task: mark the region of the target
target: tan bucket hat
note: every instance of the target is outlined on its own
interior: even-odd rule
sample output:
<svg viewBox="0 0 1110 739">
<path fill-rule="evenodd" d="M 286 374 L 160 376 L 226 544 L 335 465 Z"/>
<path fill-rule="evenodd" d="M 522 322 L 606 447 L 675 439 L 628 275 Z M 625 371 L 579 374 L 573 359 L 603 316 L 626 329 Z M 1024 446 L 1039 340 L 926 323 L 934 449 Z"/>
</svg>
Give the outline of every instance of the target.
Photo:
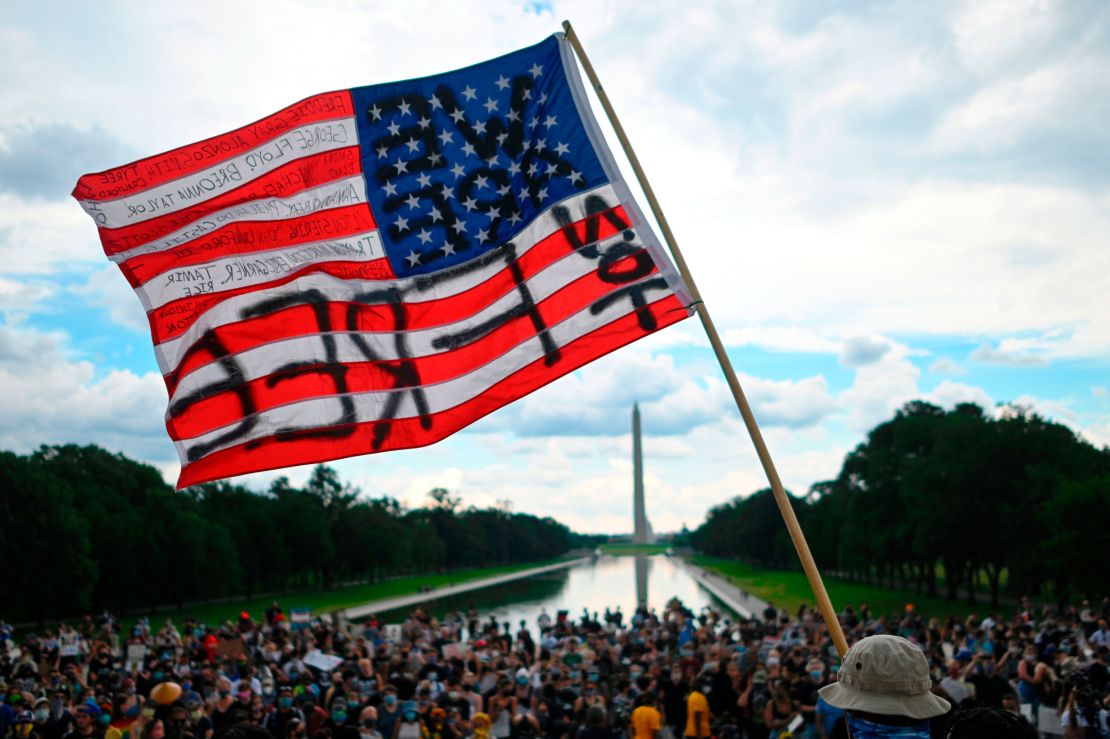
<svg viewBox="0 0 1110 739">
<path fill-rule="evenodd" d="M 831 706 L 875 714 L 925 719 L 945 714 L 950 708 L 949 702 L 931 693 L 932 683 L 926 658 L 922 650 L 905 638 L 888 635 L 877 635 L 863 638 L 849 649 L 837 674 L 837 682 L 821 688 L 819 693 Z"/>
</svg>

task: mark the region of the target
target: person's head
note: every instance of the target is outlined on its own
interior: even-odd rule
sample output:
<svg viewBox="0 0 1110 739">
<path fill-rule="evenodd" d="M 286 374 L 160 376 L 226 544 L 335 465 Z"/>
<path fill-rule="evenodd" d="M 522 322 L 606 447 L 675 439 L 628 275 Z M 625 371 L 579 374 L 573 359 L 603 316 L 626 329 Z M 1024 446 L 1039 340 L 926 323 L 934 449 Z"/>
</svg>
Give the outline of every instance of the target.
<svg viewBox="0 0 1110 739">
<path fill-rule="evenodd" d="M 849 649 L 837 674 L 837 681 L 820 689 L 819 693 L 830 705 L 843 709 L 864 719 L 882 724 L 902 724 L 908 719 L 922 721 L 945 714 L 950 708 L 949 702 L 929 692 L 932 686 L 927 659 L 921 649 L 905 638 L 889 635 L 874 635 L 862 639 Z"/>
<path fill-rule="evenodd" d="M 824 678 L 825 666 L 823 662 L 812 658 L 806 665 L 806 671 L 809 678 L 815 683 L 820 684 Z"/>
<path fill-rule="evenodd" d="M 305 723 L 296 717 L 286 722 L 284 729 L 284 739 L 304 739 L 306 730 Z"/>
<path fill-rule="evenodd" d="M 258 725 L 244 722 L 225 725 L 213 735 L 213 739 L 274 739 L 268 730 Z"/>
<path fill-rule="evenodd" d="M 162 720 L 156 718 L 144 724 L 140 735 L 142 739 L 164 739 L 165 735 L 165 726 Z"/>
<path fill-rule="evenodd" d="M 1020 701 L 1017 693 L 1012 690 L 1009 690 L 1002 694 L 1001 701 L 1002 709 L 1014 714 L 1020 715 Z"/>
<path fill-rule="evenodd" d="M 991 707 L 979 706 L 955 712 L 947 721 L 944 735 L 945 739 L 1035 739 L 1039 735 L 1024 718 L 1009 711 Z"/>
<path fill-rule="evenodd" d="M 590 705 L 586 712 L 586 721 L 587 725 L 596 727 L 604 725 L 606 717 L 606 711 L 604 707 L 601 703 L 595 703 Z"/>
<path fill-rule="evenodd" d="M 75 708 L 75 720 L 79 730 L 84 730 L 91 725 L 95 724 L 101 713 L 100 709 L 94 705 L 84 703 Z"/>
</svg>

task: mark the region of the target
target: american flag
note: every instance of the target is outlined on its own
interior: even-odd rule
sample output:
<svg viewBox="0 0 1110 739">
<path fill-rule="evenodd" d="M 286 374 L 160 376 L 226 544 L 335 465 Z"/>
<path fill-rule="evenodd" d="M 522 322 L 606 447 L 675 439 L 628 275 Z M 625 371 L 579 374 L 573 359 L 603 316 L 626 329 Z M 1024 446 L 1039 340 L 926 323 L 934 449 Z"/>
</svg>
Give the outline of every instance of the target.
<svg viewBox="0 0 1110 739">
<path fill-rule="evenodd" d="M 235 131 L 79 179 L 73 195 L 96 222 L 105 252 L 133 286 L 148 314 L 155 352 L 169 392 L 166 426 L 182 460 L 178 487 L 255 471 L 434 443 L 508 403 L 631 341 L 689 316 L 692 300 L 633 199 L 592 117 L 570 48 L 560 34 L 534 46 L 448 74 L 319 94 Z"/>
</svg>

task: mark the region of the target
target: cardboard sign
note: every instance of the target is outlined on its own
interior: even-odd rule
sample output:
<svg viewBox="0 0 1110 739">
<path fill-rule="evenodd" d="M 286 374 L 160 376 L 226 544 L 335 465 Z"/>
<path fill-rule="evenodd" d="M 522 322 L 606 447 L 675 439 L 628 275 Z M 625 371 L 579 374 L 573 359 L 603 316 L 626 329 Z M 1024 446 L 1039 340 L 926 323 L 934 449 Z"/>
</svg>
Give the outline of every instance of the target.
<svg viewBox="0 0 1110 739">
<path fill-rule="evenodd" d="M 344 661 L 341 657 L 331 655 L 327 655 L 318 650 L 313 650 L 307 654 L 303 660 L 305 664 L 325 672 L 330 672 Z"/>
<path fill-rule="evenodd" d="M 241 637 L 236 637 L 232 638 L 219 638 L 217 648 L 217 655 L 224 657 L 243 658 L 245 659 L 247 655 L 245 647 Z"/>
<path fill-rule="evenodd" d="M 451 643 L 443 646 L 443 654 L 445 659 L 461 658 L 466 659 L 470 654 L 471 648 L 469 644 L 461 643 Z"/>
</svg>

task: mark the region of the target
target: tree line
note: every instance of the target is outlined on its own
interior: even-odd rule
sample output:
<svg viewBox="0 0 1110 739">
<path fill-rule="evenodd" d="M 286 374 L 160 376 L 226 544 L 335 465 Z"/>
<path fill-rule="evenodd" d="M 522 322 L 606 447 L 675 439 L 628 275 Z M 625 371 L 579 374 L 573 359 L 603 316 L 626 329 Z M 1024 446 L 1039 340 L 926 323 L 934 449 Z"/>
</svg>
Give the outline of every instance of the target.
<svg viewBox="0 0 1110 739">
<path fill-rule="evenodd" d="M 176 493 L 153 467 L 93 446 L 45 446 L 28 456 L 0 451 L 0 561 L 3 565 L 3 618 L 16 621 L 68 617 L 105 608 L 118 613 L 221 597 L 311 587 L 329 587 L 352 580 L 375 580 L 399 575 L 545 559 L 563 554 L 575 543 L 570 529 L 554 520 L 510 511 L 507 502 L 486 510 L 467 506 L 443 489 L 431 490 L 427 507 L 407 509 L 391 497 L 370 498 L 341 480 L 334 469 L 320 464 L 300 489 L 281 476 L 263 493 L 225 482 L 203 484 Z"/>
<path fill-rule="evenodd" d="M 942 591 L 950 601 L 964 596 L 973 602 L 987 594 L 992 607 L 998 608 L 1003 595 L 1096 596 L 1108 589 L 1103 560 L 1110 546 L 1110 449 L 1097 449 L 1068 428 L 1017 407 L 1006 407 L 993 416 L 974 404 L 960 404 L 949 412 L 924 401 L 913 401 L 868 433 L 866 440 L 847 455 L 836 478 L 813 485 L 805 497 L 790 497 L 819 568 L 864 582 L 912 589 L 933 597 Z M 797 558 L 769 488 L 716 506 L 691 537 L 691 544 L 700 551 L 776 568 L 797 567 Z"/>
</svg>

